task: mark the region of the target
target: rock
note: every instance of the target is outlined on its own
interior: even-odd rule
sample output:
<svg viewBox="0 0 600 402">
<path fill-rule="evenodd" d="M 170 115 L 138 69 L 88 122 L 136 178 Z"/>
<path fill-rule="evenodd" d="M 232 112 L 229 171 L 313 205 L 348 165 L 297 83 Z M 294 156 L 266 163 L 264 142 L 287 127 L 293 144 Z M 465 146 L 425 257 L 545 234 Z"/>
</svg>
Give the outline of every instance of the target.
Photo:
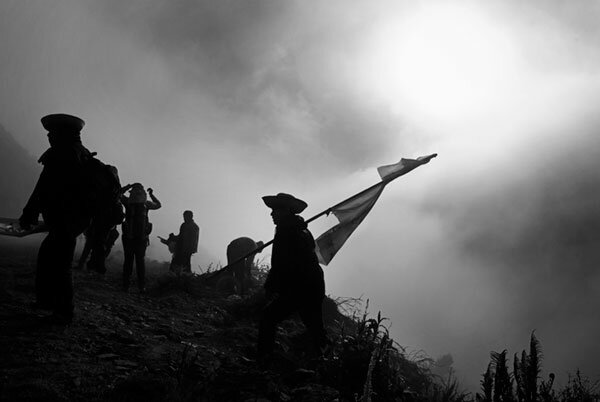
<svg viewBox="0 0 600 402">
<path fill-rule="evenodd" d="M 194 334 L 195 337 L 203 337 L 205 335 L 205 331 L 195 331 Z"/>
</svg>

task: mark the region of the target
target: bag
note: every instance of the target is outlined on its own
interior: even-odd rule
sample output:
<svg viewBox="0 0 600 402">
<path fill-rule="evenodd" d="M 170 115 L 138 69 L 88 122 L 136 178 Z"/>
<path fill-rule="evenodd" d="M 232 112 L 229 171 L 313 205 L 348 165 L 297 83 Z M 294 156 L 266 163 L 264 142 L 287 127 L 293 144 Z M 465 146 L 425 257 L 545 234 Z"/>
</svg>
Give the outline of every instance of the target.
<svg viewBox="0 0 600 402">
<path fill-rule="evenodd" d="M 144 203 L 129 203 L 126 207 L 126 217 L 124 225 L 124 230 L 127 234 L 129 238 L 143 238 L 148 237 L 152 230 L 152 225 L 148 219 L 148 211 Z"/>
<path fill-rule="evenodd" d="M 84 193 L 86 208 L 92 219 L 102 220 L 112 226 L 122 223 L 125 217 L 120 198 L 121 187 L 116 167 L 104 163 L 98 159 L 92 156 L 84 162 L 83 170 L 85 183 L 84 184 Z"/>
</svg>

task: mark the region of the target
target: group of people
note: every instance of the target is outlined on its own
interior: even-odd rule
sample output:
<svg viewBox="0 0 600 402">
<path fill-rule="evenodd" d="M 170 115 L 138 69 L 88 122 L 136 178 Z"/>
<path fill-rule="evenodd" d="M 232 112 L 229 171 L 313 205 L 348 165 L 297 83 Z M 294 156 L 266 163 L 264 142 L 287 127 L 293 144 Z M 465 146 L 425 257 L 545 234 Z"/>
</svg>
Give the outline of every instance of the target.
<svg viewBox="0 0 600 402">
<path fill-rule="evenodd" d="M 86 123 L 80 118 L 65 114 L 54 114 L 42 117 L 42 125 L 48 132 L 50 147 L 39 160 L 44 168 L 19 221 L 24 229 L 36 223 L 41 213 L 49 232 L 39 248 L 36 272 L 36 307 L 52 311 L 51 322 L 62 325 L 71 324 L 74 315 L 72 274 L 71 269 L 77 236 L 86 233 L 86 245 L 78 267 L 83 266 L 88 254 L 92 254 L 87 267 L 102 273 L 106 271 L 104 262 L 118 236 L 116 226 L 122 222 L 121 231 L 124 252 L 123 273 L 123 289 L 129 289 L 135 260 L 138 289 L 145 291 L 145 254 L 152 226 L 148 218 L 148 211 L 162 208 L 151 187 L 146 190 L 139 182 L 121 188 L 115 167 L 100 164 L 106 170 L 90 169 L 90 161 L 95 161 L 94 154 L 82 145 L 80 133 Z M 271 215 L 276 228 L 271 259 L 271 267 L 264 285 L 267 301 L 259 324 L 258 357 L 263 362 L 272 354 L 277 324 L 297 311 L 313 338 L 316 351 L 328 342 L 322 319 L 321 307 L 325 292 L 324 277 L 315 252 L 315 241 L 300 213 L 308 206 L 305 202 L 289 194 L 280 193 L 263 197 L 264 204 L 272 210 Z M 191 272 L 191 255 L 197 251 L 199 230 L 190 211 L 184 211 L 184 221 L 177 236 L 172 233 L 168 239 L 160 239 L 172 248 L 173 258 L 170 269 Z M 101 184 L 94 183 L 90 171 L 108 172 Z M 106 183 L 116 186 L 114 191 L 97 190 L 110 187 Z M 247 269 L 245 262 L 240 274 L 243 278 Z"/>
</svg>

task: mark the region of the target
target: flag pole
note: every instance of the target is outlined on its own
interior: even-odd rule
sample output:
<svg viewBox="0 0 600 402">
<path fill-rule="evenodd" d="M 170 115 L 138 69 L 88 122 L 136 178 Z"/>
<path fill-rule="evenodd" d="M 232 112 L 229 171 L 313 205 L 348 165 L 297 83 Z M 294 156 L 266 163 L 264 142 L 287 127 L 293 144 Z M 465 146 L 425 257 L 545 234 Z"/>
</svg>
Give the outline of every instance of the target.
<svg viewBox="0 0 600 402">
<path fill-rule="evenodd" d="M 344 203 L 353 198 L 361 195 L 382 184 L 386 185 L 390 181 L 382 180 L 381 181 L 347 198 L 331 207 L 330 207 L 307 220 L 304 222 L 307 224 L 319 218 L 324 215 L 328 215 L 333 210 Z M 266 243 L 265 243 L 260 247 L 258 247 L 250 252 L 230 263 L 216 272 L 222 271 L 244 260 L 252 255 L 260 252 L 267 247 L 271 245 L 275 241 L 273 239 Z"/>
<path fill-rule="evenodd" d="M 349 197 L 329 208 L 316 215 L 305 221 L 307 224 L 315 220 L 324 215 L 328 215 L 333 210 L 353 198 L 361 195 L 368 192 L 374 188 L 382 184 L 387 185 L 387 184 L 383 179 L 381 181 L 355 194 Z"/>
<path fill-rule="evenodd" d="M 304 222 L 307 224 L 319 218 L 324 215 L 328 215 L 336 208 L 353 198 L 362 195 L 383 184 L 384 188 L 388 183 L 422 165 L 417 165 L 401 174 L 390 179 L 383 179 L 369 187 L 353 195 L 317 214 Z M 270 241 L 255 249 L 215 272 L 223 271 L 231 266 L 236 264 L 244 260 L 252 255 L 260 252 L 274 242 L 272 238 Z M 437 154 L 434 154 L 427 156 L 428 160 L 422 164 L 428 163 L 433 158 L 437 156 Z"/>
</svg>

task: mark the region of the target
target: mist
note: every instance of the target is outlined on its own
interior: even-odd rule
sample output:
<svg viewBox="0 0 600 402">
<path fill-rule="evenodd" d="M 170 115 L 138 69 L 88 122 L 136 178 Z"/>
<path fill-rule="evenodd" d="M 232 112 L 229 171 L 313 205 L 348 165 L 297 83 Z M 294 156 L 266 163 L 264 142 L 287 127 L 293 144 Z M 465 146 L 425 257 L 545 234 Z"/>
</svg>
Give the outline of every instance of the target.
<svg viewBox="0 0 600 402">
<path fill-rule="evenodd" d="M 443 5 L 406 2 L 349 3 L 340 1 L 311 3 L 296 2 L 92 1 L 63 0 L 51 3 L 6 1 L 0 5 L 0 51 L 4 59 L 0 67 L 0 123 L 35 160 L 48 145 L 39 118 L 48 113 L 71 113 L 87 121 L 81 139 L 104 161 L 118 166 L 122 184 L 138 182 L 154 189 L 164 208 L 150 213 L 154 236 L 177 231 L 183 210 L 192 209 L 201 230 L 202 251 L 191 260 L 195 268 L 224 262 L 227 243 L 240 235 L 268 242 L 274 232 L 269 214 L 260 196 L 286 191 L 308 201 L 307 218 L 378 181 L 375 167 L 436 152 L 440 155 L 430 163 L 390 184 L 375 207 L 324 272 L 330 295 L 369 298 L 371 311 L 390 318 L 392 337 L 410 350 L 424 350 L 434 357 L 450 352 L 460 380 L 474 390 L 493 350 L 509 349 L 509 356 L 524 349 L 534 329 L 545 351 L 544 369 L 563 377 L 579 368 L 594 379 L 600 375 L 594 361 L 600 357 L 596 308 L 600 301 L 598 189 L 600 76 L 600 6 L 593 2 L 447 2 Z M 428 27 L 428 18 L 440 18 L 427 32 L 427 46 L 451 47 L 456 58 L 440 58 L 438 53 L 410 53 L 413 24 Z M 152 258 L 169 260 L 167 249 L 153 238 L 148 252 Z M 330 221 L 317 221 L 310 229 L 318 236 Z M 457 42 L 480 31 L 480 42 Z M 32 183 L 33 179 L 14 174 L 14 182 Z"/>
</svg>

